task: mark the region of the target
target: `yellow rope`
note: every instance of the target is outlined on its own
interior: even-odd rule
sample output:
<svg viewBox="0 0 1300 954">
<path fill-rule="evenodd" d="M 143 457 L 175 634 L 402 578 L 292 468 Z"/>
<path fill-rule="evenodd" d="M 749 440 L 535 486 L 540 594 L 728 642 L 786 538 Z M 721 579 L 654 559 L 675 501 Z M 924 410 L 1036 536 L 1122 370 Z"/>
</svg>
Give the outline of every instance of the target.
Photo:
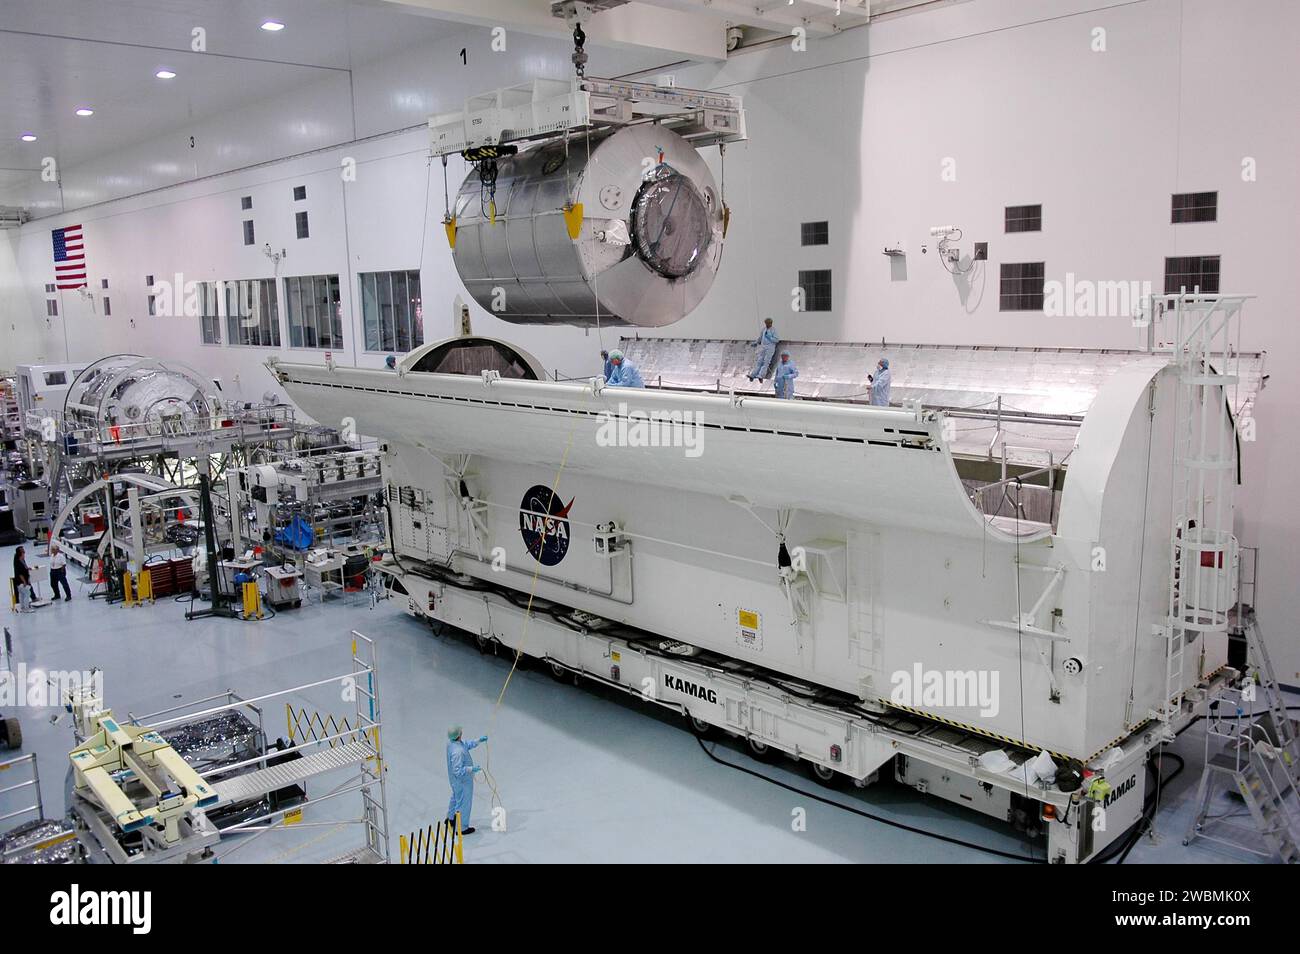
<svg viewBox="0 0 1300 954">
<path fill-rule="evenodd" d="M 536 589 L 542 564 L 538 559 L 532 578 L 519 645 L 512 663 L 493 708 L 489 724 L 489 735 L 494 734 L 498 714 L 508 687 L 522 657 L 531 618 Z M 494 808 L 501 807 L 504 811 L 504 805 L 494 778 L 491 773 L 491 765 L 490 746 L 484 743 L 485 755 L 482 774 L 492 793 L 490 803 Z M 573 444 L 573 427 L 571 427 L 569 437 L 561 461 L 551 488 L 552 498 L 556 496 L 560 480 Z M 545 522 L 543 528 L 541 548 L 545 548 Z"/>
</svg>

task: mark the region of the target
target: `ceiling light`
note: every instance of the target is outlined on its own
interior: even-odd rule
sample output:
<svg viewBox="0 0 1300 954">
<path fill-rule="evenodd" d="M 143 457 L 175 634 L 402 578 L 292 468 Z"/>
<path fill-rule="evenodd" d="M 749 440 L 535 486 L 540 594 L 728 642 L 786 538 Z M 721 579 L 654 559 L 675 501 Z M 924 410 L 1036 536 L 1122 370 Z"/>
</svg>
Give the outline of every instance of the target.
<svg viewBox="0 0 1300 954">
<path fill-rule="evenodd" d="M 173 71 L 166 69 L 161 69 L 156 72 L 155 76 L 160 79 L 167 80 L 175 78 L 177 74 Z"/>
<path fill-rule="evenodd" d="M 24 142 L 35 142 L 37 138 L 34 134 L 27 133 L 22 135 L 21 135 L 20 139 Z"/>
<path fill-rule="evenodd" d="M 88 117 L 94 114 L 94 110 L 86 107 L 76 109 L 76 116 Z"/>
<path fill-rule="evenodd" d="M 274 20 L 268 20 L 261 24 L 261 29 L 270 32 L 277 32 L 284 29 L 284 24 Z"/>
</svg>

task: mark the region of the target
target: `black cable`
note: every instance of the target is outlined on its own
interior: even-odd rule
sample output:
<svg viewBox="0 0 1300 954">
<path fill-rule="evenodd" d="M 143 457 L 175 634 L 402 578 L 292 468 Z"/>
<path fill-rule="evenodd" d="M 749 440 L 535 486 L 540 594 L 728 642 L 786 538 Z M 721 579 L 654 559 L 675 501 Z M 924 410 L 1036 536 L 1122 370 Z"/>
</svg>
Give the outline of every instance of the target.
<svg viewBox="0 0 1300 954">
<path fill-rule="evenodd" d="M 725 766 L 763 780 L 801 796 L 838 808 L 894 828 L 1012 860 L 1032 864 L 1046 864 L 1045 859 L 1028 858 L 1023 855 L 981 845 L 888 819 L 823 796 L 809 792 L 756 771 L 720 758 L 706 746 L 702 738 L 696 737 L 701 748 L 710 759 Z"/>
<path fill-rule="evenodd" d="M 1177 767 L 1167 776 L 1161 777 L 1154 763 L 1156 760 L 1147 760 L 1146 770 L 1156 774 L 1156 787 L 1145 795 L 1142 814 L 1129 835 L 1123 835 L 1096 856 L 1090 863 L 1105 864 L 1119 852 L 1120 856 L 1116 864 L 1122 864 L 1153 821 L 1158 791 L 1173 781 L 1185 769 L 1185 761 L 1178 754 L 1163 752 L 1157 756 L 1157 760 L 1169 759 L 1177 763 Z"/>
</svg>

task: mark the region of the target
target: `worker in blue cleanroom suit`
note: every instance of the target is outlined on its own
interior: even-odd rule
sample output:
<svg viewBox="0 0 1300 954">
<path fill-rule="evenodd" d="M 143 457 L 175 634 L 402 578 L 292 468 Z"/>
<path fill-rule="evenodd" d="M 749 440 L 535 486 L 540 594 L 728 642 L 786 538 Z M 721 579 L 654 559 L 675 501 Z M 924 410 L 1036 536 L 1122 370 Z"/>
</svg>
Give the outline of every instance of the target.
<svg viewBox="0 0 1300 954">
<path fill-rule="evenodd" d="M 605 382 L 608 384 L 612 376 L 614 368 L 608 351 L 604 350 L 600 352 L 603 363 L 603 373 Z"/>
<path fill-rule="evenodd" d="M 794 399 L 794 379 L 798 377 L 798 370 L 795 364 L 790 358 L 789 351 L 782 349 L 780 359 L 776 367 L 774 377 L 775 394 L 777 398 L 788 399 Z"/>
<path fill-rule="evenodd" d="M 746 376 L 751 382 L 757 380 L 761 383 L 765 378 L 780 339 L 774 329 L 773 321 L 770 317 L 764 320 L 764 328 L 754 345 L 758 350 L 753 371 Z"/>
<path fill-rule="evenodd" d="M 610 353 L 610 360 L 614 369 L 612 375 L 607 382 L 610 386 L 634 388 L 644 388 L 644 383 L 640 373 L 633 364 L 626 359 L 620 350 L 615 350 Z"/>
<path fill-rule="evenodd" d="M 396 357 L 393 355 L 389 355 L 385 360 L 385 367 L 389 370 L 396 370 Z"/>
<path fill-rule="evenodd" d="M 451 789 L 451 793 L 446 820 L 454 826 L 456 813 L 460 813 L 462 834 L 472 834 L 476 829 L 470 824 L 473 797 L 474 775 L 483 770 L 474 763 L 469 751 L 487 740 L 487 735 L 467 742 L 462 740 L 462 728 L 457 725 L 449 728 L 446 751 L 448 776 Z"/>
<path fill-rule="evenodd" d="M 888 359 L 883 357 L 879 359 L 875 374 L 868 374 L 871 393 L 870 404 L 880 406 L 888 406 L 890 402 L 891 374 Z"/>
</svg>

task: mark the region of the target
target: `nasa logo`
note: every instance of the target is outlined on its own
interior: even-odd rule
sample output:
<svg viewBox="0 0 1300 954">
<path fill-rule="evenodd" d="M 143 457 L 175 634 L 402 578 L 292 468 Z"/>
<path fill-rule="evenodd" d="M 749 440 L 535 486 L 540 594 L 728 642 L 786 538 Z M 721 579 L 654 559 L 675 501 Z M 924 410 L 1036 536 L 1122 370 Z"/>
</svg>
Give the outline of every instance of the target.
<svg viewBox="0 0 1300 954">
<path fill-rule="evenodd" d="M 526 549 L 543 566 L 553 566 L 559 563 L 567 553 L 570 537 L 568 515 L 574 500 L 563 506 L 561 499 L 550 488 L 543 485 L 535 485 L 526 491 L 520 506 L 520 530 Z"/>
</svg>

